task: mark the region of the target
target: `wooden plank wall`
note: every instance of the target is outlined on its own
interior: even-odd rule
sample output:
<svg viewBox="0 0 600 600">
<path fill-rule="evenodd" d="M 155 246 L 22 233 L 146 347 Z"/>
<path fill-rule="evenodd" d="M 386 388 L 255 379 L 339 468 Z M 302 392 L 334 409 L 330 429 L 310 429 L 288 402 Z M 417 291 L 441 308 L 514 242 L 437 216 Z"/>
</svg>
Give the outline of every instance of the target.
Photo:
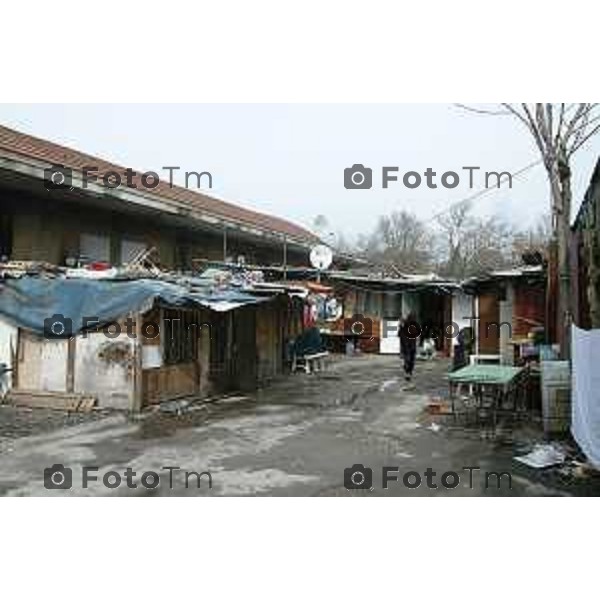
<svg viewBox="0 0 600 600">
<path fill-rule="evenodd" d="M 170 365 L 163 364 L 163 366 L 155 368 L 142 369 L 142 401 L 144 405 L 151 405 L 167 400 L 179 397 L 199 394 L 201 389 L 201 362 L 197 357 L 197 361 Z M 146 346 L 162 346 L 161 338 L 165 335 L 165 331 L 170 331 L 163 327 L 162 314 L 161 309 L 156 308 L 142 316 L 144 322 L 161 324 L 161 330 L 156 337 L 142 337 L 142 344 Z M 206 316 L 200 311 L 188 311 L 194 313 L 195 322 L 199 324 L 205 322 Z M 206 344 L 198 343 L 199 354 L 202 348 L 206 352 Z M 204 331 L 199 334 L 204 336 Z"/>
</svg>

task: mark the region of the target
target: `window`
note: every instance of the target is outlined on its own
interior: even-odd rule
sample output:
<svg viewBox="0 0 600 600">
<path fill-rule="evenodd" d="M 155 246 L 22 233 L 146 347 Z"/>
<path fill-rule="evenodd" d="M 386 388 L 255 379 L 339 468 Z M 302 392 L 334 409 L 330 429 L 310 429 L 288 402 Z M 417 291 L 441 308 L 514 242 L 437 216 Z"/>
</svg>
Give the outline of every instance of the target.
<svg viewBox="0 0 600 600">
<path fill-rule="evenodd" d="M 198 340 L 202 332 L 200 331 L 201 325 L 198 321 L 195 311 L 185 310 L 164 310 L 161 332 L 161 337 L 163 348 L 164 363 L 170 365 L 194 362 L 197 360 L 198 352 Z"/>
<path fill-rule="evenodd" d="M 90 261 L 110 262 L 111 255 L 110 248 L 110 239 L 109 235 L 82 233 L 80 237 L 80 256 Z"/>
</svg>

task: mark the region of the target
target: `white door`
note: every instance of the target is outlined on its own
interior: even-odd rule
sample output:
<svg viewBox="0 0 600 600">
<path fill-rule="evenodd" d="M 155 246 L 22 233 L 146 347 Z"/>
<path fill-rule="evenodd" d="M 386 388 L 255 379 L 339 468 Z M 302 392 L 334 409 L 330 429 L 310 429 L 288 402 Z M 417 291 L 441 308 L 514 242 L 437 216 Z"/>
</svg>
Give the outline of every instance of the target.
<svg viewBox="0 0 600 600">
<path fill-rule="evenodd" d="M 400 321 L 391 319 L 381 319 L 380 346 L 380 354 L 400 354 L 400 340 L 398 336 L 398 329 Z"/>
</svg>

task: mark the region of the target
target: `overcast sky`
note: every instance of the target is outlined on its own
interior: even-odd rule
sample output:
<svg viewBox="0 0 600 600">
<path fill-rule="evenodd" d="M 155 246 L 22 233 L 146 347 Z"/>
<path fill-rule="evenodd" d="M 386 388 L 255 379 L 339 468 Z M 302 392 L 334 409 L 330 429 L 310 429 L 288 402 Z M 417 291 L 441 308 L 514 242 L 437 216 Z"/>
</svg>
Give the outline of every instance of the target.
<svg viewBox="0 0 600 600">
<path fill-rule="evenodd" d="M 353 235 L 371 230 L 378 216 L 396 210 L 409 209 L 425 220 L 485 186 L 483 175 L 476 177 L 474 189 L 469 189 L 469 176 L 460 167 L 477 165 L 483 171 L 516 171 L 538 159 L 535 147 L 521 124 L 508 117 L 479 116 L 450 105 L 437 104 L 361 105 L 197 105 L 0 105 L 0 124 L 57 142 L 137 170 L 159 170 L 164 166 L 180 166 L 183 171 L 210 171 L 213 176 L 213 196 L 296 221 L 310 227 L 318 214 L 326 216 L 331 230 Z M 507 188 L 491 193 L 475 201 L 479 213 L 501 215 L 521 227 L 534 223 L 548 207 L 548 186 L 542 166 L 536 166 Z M 400 173 L 431 167 L 437 174 L 438 189 L 429 189 L 424 179 L 420 187 L 411 191 L 398 182 L 382 190 L 381 167 L 398 166 Z M 583 149 L 574 164 L 574 213 L 586 188 L 600 150 L 600 136 Z M 345 190 L 343 183 L 343 169 L 359 162 L 373 168 L 374 180 L 372 190 Z M 451 170 L 461 173 L 461 183 L 454 189 L 444 189 L 440 182 L 441 173 Z"/>
</svg>

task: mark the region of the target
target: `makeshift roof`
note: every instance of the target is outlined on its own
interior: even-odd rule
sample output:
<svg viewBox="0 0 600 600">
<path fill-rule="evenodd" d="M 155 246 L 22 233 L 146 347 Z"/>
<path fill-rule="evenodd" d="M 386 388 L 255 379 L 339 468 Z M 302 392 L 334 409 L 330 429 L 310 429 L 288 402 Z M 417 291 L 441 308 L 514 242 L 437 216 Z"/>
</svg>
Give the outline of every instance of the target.
<svg viewBox="0 0 600 600">
<path fill-rule="evenodd" d="M 469 278 L 463 282 L 463 285 L 468 285 L 506 279 L 514 279 L 530 277 L 541 279 L 545 276 L 545 269 L 543 265 L 522 265 L 524 266 L 516 267 L 511 269 L 494 271 L 481 275 Z"/>
<path fill-rule="evenodd" d="M 236 290 L 192 291 L 184 286 L 163 281 L 142 279 L 131 281 L 68 279 L 23 278 L 14 280 L 7 280 L 0 283 L 0 317 L 17 326 L 43 336 L 45 321 L 59 315 L 71 320 L 73 336 L 84 329 L 85 319 L 96 319 L 98 327 L 120 320 L 129 314 L 148 311 L 155 303 L 168 307 L 179 308 L 205 308 L 218 312 L 225 312 L 245 305 L 267 301 L 270 297 L 259 297 Z"/>
<path fill-rule="evenodd" d="M 363 274 L 356 274 L 350 271 L 346 272 L 342 272 L 338 271 L 324 274 L 326 278 L 331 280 L 361 284 L 373 284 L 379 287 L 400 288 L 431 287 L 436 288 L 460 288 L 459 282 L 452 280 L 445 279 L 434 273 L 422 274 L 409 274 L 396 277 L 385 277 L 374 274 L 367 275 Z"/>
<path fill-rule="evenodd" d="M 198 209 L 208 214 L 250 226 L 288 236 L 308 244 L 318 243 L 318 237 L 306 229 L 281 218 L 256 212 L 182 187 L 173 186 L 162 180 L 155 189 L 146 189 L 147 193 L 163 198 L 175 201 L 192 208 Z M 97 174 L 100 180 L 104 174 L 111 172 L 125 172 L 125 168 L 61 145 L 0 126 L 0 152 L 5 152 L 50 164 L 58 164 L 80 171 L 83 167 L 92 165 L 98 168 Z M 141 174 L 131 180 L 139 188 L 143 187 L 140 180 Z"/>
</svg>

